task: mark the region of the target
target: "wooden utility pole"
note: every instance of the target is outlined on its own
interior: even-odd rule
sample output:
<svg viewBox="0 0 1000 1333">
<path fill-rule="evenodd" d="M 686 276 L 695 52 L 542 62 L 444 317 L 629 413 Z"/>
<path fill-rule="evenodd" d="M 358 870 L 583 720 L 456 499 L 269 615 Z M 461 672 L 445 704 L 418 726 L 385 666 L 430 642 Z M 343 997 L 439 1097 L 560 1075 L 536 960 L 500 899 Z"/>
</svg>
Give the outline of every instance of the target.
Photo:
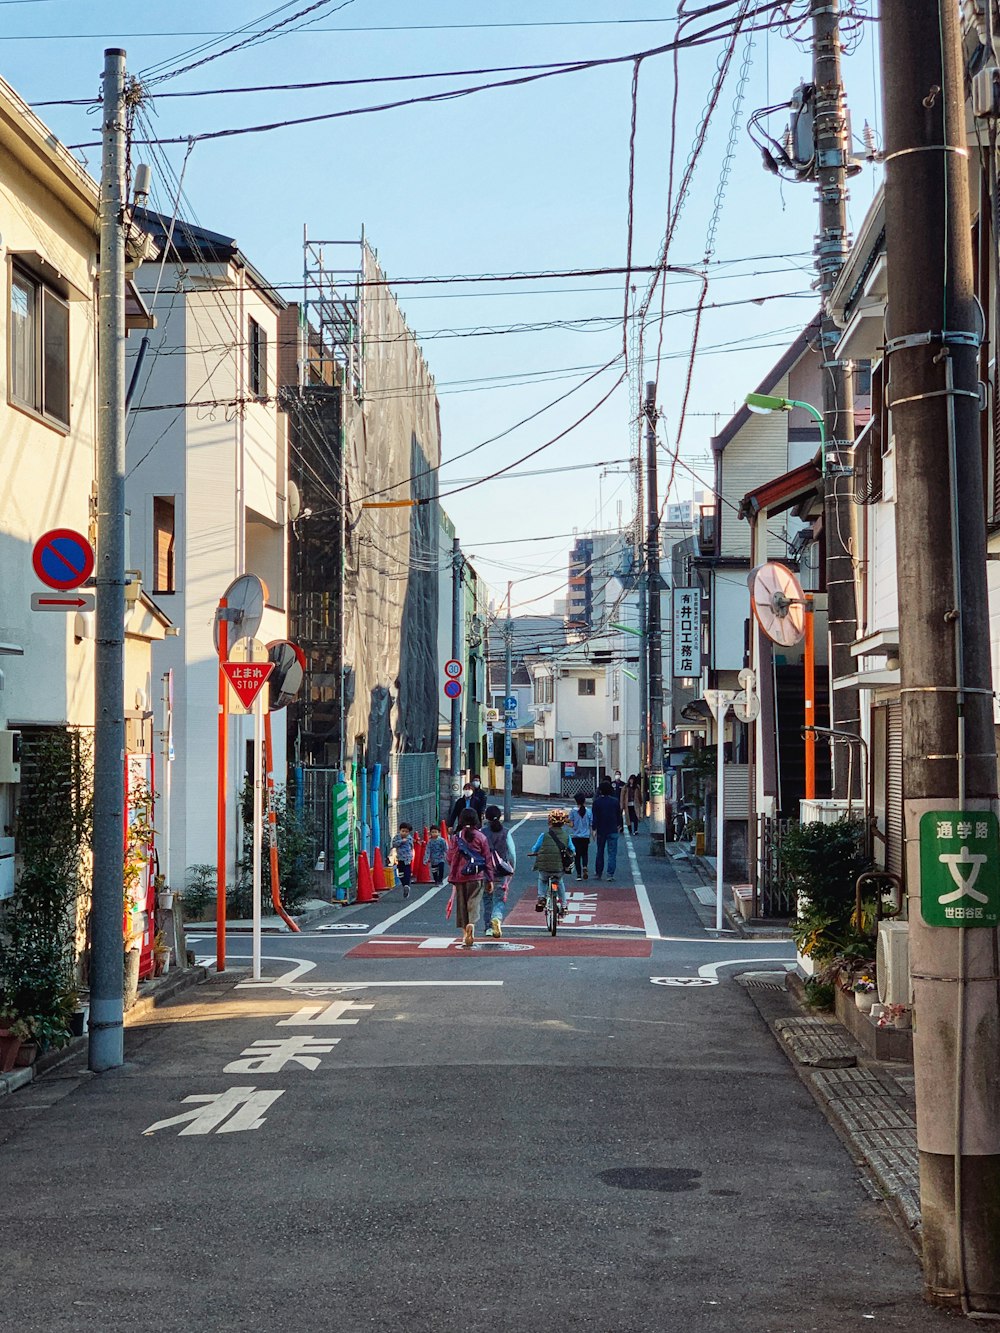
<svg viewBox="0 0 1000 1333">
<path fill-rule="evenodd" d="M 959 7 L 950 0 L 883 0 L 881 11 L 885 136 L 888 309 L 885 350 L 896 459 L 896 517 L 903 743 L 904 802 L 925 1293 L 930 1302 L 980 1313 L 1000 1313 L 1000 1078 L 997 1073 L 1000 1012 L 996 919 L 1000 886 L 996 824 L 997 767 L 993 720 L 977 360 L 983 321 L 974 299 Z"/>
<path fill-rule="evenodd" d="M 664 772 L 661 592 L 659 518 L 657 477 L 655 384 L 651 382 L 646 385 L 644 412 L 646 424 L 646 487 L 647 509 L 646 582 L 646 610 L 648 705 L 647 723 L 649 739 L 650 851 L 653 856 L 665 856 L 665 776 Z"/>
<path fill-rule="evenodd" d="M 854 568 L 857 551 L 857 516 L 852 493 L 852 450 L 854 439 L 854 402 L 852 364 L 836 359 L 835 348 L 842 333 L 832 318 L 829 299 L 850 249 L 847 219 L 847 169 L 850 157 L 847 116 L 840 64 L 840 0 L 810 0 L 813 28 L 815 102 L 815 173 L 820 213 L 820 227 L 815 250 L 822 305 L 821 324 L 823 411 L 827 442 L 824 461 L 824 526 L 830 669 L 830 716 L 833 729 L 860 735 L 860 696 L 857 688 L 834 688 L 837 681 L 856 674 L 856 663 L 850 651 L 856 637 L 857 615 Z M 860 767 L 839 761 L 835 750 L 833 768 L 833 796 L 860 798 Z"/>
</svg>

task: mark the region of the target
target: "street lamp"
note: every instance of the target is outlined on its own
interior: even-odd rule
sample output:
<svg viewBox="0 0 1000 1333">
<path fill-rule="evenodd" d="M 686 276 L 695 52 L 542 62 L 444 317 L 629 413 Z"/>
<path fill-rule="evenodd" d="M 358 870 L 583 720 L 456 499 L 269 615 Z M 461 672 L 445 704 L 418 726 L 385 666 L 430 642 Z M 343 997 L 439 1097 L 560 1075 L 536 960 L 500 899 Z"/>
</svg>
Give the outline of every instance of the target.
<svg viewBox="0 0 1000 1333">
<path fill-rule="evenodd" d="M 821 452 L 821 469 L 824 477 L 826 473 L 826 432 L 823 414 L 813 405 L 803 401 L 759 393 L 746 394 L 745 404 L 753 413 L 766 414 L 776 411 L 789 411 L 793 408 L 799 408 L 809 413 L 818 424 L 820 434 Z"/>
</svg>

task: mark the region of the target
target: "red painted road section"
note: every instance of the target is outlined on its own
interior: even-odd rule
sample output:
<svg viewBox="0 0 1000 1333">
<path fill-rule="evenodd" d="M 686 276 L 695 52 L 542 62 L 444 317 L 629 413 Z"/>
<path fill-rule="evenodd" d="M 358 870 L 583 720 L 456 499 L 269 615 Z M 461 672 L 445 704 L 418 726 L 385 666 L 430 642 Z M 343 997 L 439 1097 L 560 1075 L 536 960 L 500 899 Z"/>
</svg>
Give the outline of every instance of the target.
<svg viewBox="0 0 1000 1333">
<path fill-rule="evenodd" d="M 477 940 L 472 950 L 460 947 L 460 938 L 381 936 L 361 941 L 346 953 L 347 958 L 378 958 L 382 961 L 399 958 L 439 959 L 444 956 L 457 957 L 529 958 L 543 956 L 648 958 L 653 947 L 648 939 L 592 938 L 579 935 L 559 936 L 538 935 L 530 939 L 506 937 L 500 940 Z"/>
<path fill-rule="evenodd" d="M 566 885 L 568 897 L 568 910 L 559 930 L 583 927 L 606 929 L 644 929 L 641 911 L 633 885 L 617 885 L 588 881 L 569 881 Z M 525 927 L 538 925 L 543 919 L 535 910 L 535 895 L 528 890 L 506 918 L 506 924 Z"/>
</svg>

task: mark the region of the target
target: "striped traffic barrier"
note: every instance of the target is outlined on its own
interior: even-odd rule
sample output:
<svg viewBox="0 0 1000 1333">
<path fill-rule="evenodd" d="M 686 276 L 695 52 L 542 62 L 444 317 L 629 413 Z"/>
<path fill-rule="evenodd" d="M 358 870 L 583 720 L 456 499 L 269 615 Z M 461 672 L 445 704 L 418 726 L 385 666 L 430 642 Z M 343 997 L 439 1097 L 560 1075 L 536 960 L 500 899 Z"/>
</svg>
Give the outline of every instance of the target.
<svg viewBox="0 0 1000 1333">
<path fill-rule="evenodd" d="M 351 867 L 352 855 L 350 821 L 350 799 L 347 784 L 342 780 L 334 784 L 332 792 L 332 826 L 333 838 L 332 861 L 332 875 L 334 899 L 338 901 L 349 901 L 351 888 Z"/>
</svg>

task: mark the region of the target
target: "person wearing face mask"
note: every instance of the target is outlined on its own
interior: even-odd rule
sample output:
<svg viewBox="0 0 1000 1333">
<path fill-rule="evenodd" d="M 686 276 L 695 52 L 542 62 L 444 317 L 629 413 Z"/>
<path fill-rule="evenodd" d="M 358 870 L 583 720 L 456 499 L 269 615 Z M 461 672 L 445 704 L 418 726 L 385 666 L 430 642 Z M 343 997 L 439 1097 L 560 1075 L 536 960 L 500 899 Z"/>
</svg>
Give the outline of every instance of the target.
<svg viewBox="0 0 1000 1333">
<path fill-rule="evenodd" d="M 454 802 L 448 822 L 448 826 L 453 832 L 457 830 L 459 819 L 463 811 L 470 809 L 474 811 L 480 823 L 486 806 L 486 793 L 482 791 L 480 781 L 478 777 L 464 783 L 462 795 Z"/>
</svg>

